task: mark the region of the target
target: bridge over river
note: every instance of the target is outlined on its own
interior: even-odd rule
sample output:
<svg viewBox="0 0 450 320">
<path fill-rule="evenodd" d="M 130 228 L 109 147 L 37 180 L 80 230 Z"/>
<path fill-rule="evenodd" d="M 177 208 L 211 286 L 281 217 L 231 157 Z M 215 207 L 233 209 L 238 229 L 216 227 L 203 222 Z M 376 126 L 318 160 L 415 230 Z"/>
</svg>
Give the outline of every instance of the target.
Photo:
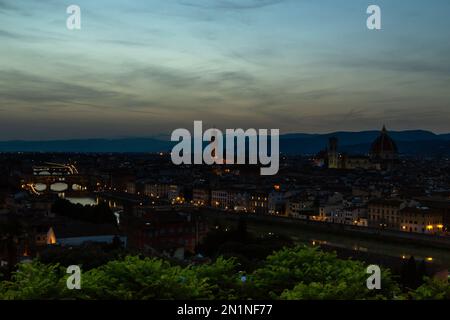
<svg viewBox="0 0 450 320">
<path fill-rule="evenodd" d="M 38 166 L 34 166 L 32 174 L 24 176 L 22 186 L 22 188 L 27 190 L 34 194 L 55 193 L 60 193 L 67 192 L 72 193 L 88 191 L 91 178 L 79 173 L 77 169 L 74 165 L 70 164 L 45 163 Z"/>
</svg>

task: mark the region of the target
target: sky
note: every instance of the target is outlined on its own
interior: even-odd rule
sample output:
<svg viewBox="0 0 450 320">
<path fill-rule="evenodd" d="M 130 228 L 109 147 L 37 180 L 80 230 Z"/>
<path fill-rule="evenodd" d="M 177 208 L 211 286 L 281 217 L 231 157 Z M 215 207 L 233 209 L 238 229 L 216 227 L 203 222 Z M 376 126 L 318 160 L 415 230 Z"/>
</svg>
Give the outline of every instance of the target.
<svg viewBox="0 0 450 320">
<path fill-rule="evenodd" d="M 178 127 L 192 130 L 194 120 L 203 120 L 204 127 L 280 129 L 281 133 L 296 132 L 321 133 L 337 131 L 356 131 L 380 129 L 384 123 L 391 130 L 425 129 L 438 133 L 450 132 L 450 1 L 445 0 L 176 0 L 0 0 L 0 140 L 31 140 L 159 136 L 170 133 Z M 66 26 L 66 8 L 73 3 L 81 7 L 81 30 L 68 30 Z M 382 30 L 367 30 L 367 7 L 372 4 L 381 6 Z"/>
</svg>

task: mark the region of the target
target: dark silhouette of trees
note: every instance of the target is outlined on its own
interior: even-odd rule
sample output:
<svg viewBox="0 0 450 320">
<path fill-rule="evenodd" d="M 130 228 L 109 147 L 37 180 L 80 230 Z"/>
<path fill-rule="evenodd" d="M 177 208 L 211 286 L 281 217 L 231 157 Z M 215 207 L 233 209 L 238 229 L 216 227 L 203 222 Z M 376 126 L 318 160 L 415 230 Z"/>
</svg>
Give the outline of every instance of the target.
<svg viewBox="0 0 450 320">
<path fill-rule="evenodd" d="M 416 286 L 416 263 L 415 258 L 412 256 L 403 264 L 401 272 L 401 282 L 403 286 L 410 289 L 414 289 Z"/>
<path fill-rule="evenodd" d="M 272 254 L 262 261 L 260 266 L 254 271 L 243 270 L 237 259 L 218 257 L 215 261 L 206 264 L 182 266 L 160 259 L 131 256 L 111 261 L 99 267 L 88 270 L 83 269 L 82 290 L 68 290 L 66 284 L 67 275 L 64 268 L 56 264 L 44 264 L 38 261 L 28 264 L 21 264 L 11 281 L 0 282 L 0 299 L 140 299 L 144 300 L 153 299 L 226 299 L 345 299 L 349 300 L 360 299 L 396 299 L 402 293 L 387 269 L 383 271 L 382 290 L 369 290 L 366 285 L 367 266 L 361 262 L 339 259 L 335 254 L 325 253 L 315 249 L 300 246 L 292 248 L 286 248 Z M 440 286 L 432 290 L 432 294 L 447 290 Z M 426 289 L 421 295 L 429 295 L 430 290 Z"/>
<path fill-rule="evenodd" d="M 227 257 L 236 257 L 238 263 L 247 268 L 247 270 L 251 270 L 258 266 L 259 262 L 275 251 L 287 246 L 292 246 L 294 242 L 289 238 L 273 234 L 269 234 L 257 237 L 247 230 L 247 222 L 244 216 L 239 220 L 235 228 L 220 228 L 211 230 L 196 250 L 205 256 L 214 257 L 222 256 Z"/>
<path fill-rule="evenodd" d="M 90 206 L 88 205 L 84 206 L 80 204 L 74 204 L 67 200 L 63 199 L 59 199 L 55 201 L 52 207 L 52 212 L 59 216 L 63 216 L 77 220 L 89 222 L 99 224 L 112 224 L 117 225 L 116 219 L 112 211 L 106 203 L 102 202 L 95 206 Z"/>
<path fill-rule="evenodd" d="M 426 275 L 426 264 L 423 259 L 418 266 L 415 259 L 412 255 L 403 265 L 401 271 L 401 283 L 405 288 L 412 289 L 416 289 L 424 283 L 424 278 Z"/>
<path fill-rule="evenodd" d="M 27 233 L 26 227 L 21 222 L 17 217 L 13 216 L 9 216 L 5 222 L 0 225 L 0 250 L 6 252 L 7 262 L 7 267 L 4 275 L 7 279 L 13 270 L 14 270 L 17 263 L 19 245 Z"/>
</svg>

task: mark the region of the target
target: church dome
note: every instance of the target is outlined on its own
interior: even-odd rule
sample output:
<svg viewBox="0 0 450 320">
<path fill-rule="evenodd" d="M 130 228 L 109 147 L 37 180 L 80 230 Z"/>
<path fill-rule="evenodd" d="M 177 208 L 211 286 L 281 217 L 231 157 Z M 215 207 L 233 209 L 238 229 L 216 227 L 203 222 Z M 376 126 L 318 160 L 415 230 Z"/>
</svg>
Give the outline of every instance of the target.
<svg viewBox="0 0 450 320">
<path fill-rule="evenodd" d="M 398 154 L 398 150 L 397 146 L 395 142 L 388 134 L 384 125 L 380 134 L 371 145 L 370 154 L 372 158 L 385 159 L 392 159 L 396 158 Z"/>
</svg>

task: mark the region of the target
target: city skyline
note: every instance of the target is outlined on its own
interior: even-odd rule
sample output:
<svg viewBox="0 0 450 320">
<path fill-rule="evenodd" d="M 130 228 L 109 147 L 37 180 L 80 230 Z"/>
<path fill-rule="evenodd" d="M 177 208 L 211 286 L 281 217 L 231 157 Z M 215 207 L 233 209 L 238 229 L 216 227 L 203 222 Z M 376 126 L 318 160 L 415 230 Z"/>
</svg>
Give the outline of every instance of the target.
<svg viewBox="0 0 450 320">
<path fill-rule="evenodd" d="M 333 1 L 247 0 L 222 0 L 134 1 L 130 3 L 115 0 L 90 2 L 77 0 L 72 3 L 56 0 L 15 2 L 7 0 L 0 1 L 0 140 L 39 140 L 128 137 L 166 134 L 177 128 L 189 127 L 194 120 L 202 120 L 210 126 L 222 128 L 280 128 L 281 133 L 296 132 L 326 133 L 336 131 L 378 130 L 385 123 L 390 130 L 422 129 L 447 134 L 450 115 L 448 87 L 450 83 L 450 45 L 448 41 L 450 22 L 446 17 L 450 4 L 446 1 L 376 1 L 370 2 L 355 0 L 337 4 Z M 378 4 L 382 11 L 382 31 L 371 31 L 366 28 L 366 9 L 369 4 Z M 81 30 L 66 30 L 66 7 L 75 3 L 81 7 Z"/>
</svg>

